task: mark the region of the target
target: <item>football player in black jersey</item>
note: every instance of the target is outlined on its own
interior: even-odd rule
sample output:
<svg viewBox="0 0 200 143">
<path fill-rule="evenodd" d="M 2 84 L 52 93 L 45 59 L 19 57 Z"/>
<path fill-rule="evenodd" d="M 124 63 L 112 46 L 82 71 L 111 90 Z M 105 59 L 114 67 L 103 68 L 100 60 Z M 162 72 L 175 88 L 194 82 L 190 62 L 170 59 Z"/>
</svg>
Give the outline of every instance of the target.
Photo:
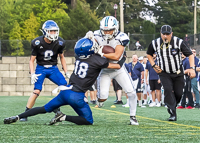
<svg viewBox="0 0 200 143">
<path fill-rule="evenodd" d="M 48 20 L 43 24 L 42 28 L 43 36 L 38 37 L 32 41 L 31 45 L 32 51 L 32 52 L 29 64 L 30 68 L 31 78 L 31 83 L 34 84 L 34 90 L 27 103 L 25 112 L 26 111 L 33 107 L 35 103 L 36 98 L 38 97 L 42 89 L 42 85 L 44 81 L 45 78 L 47 78 L 59 86 L 62 85 L 67 85 L 67 82 L 62 74 L 59 70 L 57 66 L 57 59 L 58 55 L 59 55 L 62 66 L 66 76 L 67 76 L 68 79 L 70 75 L 67 72 L 66 62 L 63 54 L 63 50 L 65 46 L 65 44 L 63 39 L 59 37 L 59 28 L 57 24 L 52 20 Z M 35 71 L 34 70 L 34 62 L 36 58 L 36 60 L 37 65 Z M 19 121 L 27 121 L 27 118 L 23 118 Z M 55 110 L 55 113 L 59 111 Z"/>
<path fill-rule="evenodd" d="M 93 123 L 93 118 L 91 110 L 89 106 L 85 101 L 85 92 L 93 85 L 99 74 L 102 68 L 107 68 L 120 69 L 124 62 L 125 62 L 125 58 L 121 58 L 123 59 L 117 63 L 119 64 L 109 63 L 108 59 L 102 57 L 96 54 L 94 54 L 94 50 L 93 43 L 92 41 L 86 38 L 82 38 L 76 43 L 75 48 L 76 57 L 75 66 L 74 70 L 71 76 L 69 81 L 69 85 L 65 86 L 59 86 L 58 88 L 61 90 L 59 94 L 49 102 L 45 105 L 41 107 L 36 107 L 29 110 L 17 116 L 10 117 L 4 119 L 4 124 L 9 124 L 15 122 L 20 119 L 39 114 L 43 114 L 48 112 L 52 112 L 53 110 L 58 108 L 61 106 L 66 105 L 70 105 L 78 115 L 79 116 L 72 116 L 66 115 L 61 112 L 54 118 L 50 121 L 50 125 L 54 124 L 59 121 L 67 121 L 72 122 L 78 125 L 92 125 Z"/>
</svg>

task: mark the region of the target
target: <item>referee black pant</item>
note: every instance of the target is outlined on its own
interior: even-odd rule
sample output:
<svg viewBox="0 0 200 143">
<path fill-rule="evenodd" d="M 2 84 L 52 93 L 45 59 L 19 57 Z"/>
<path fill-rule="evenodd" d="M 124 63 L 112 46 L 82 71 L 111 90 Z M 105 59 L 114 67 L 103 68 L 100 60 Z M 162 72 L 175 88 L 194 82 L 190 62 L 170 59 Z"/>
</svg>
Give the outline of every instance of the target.
<svg viewBox="0 0 200 143">
<path fill-rule="evenodd" d="M 182 71 L 180 74 L 170 74 L 165 72 L 161 72 L 159 75 L 160 79 L 164 89 L 164 96 L 165 94 L 164 101 L 165 103 L 168 107 L 170 109 L 175 113 L 176 113 L 176 107 L 177 105 L 180 101 L 183 94 L 184 82 L 184 75 Z"/>
</svg>

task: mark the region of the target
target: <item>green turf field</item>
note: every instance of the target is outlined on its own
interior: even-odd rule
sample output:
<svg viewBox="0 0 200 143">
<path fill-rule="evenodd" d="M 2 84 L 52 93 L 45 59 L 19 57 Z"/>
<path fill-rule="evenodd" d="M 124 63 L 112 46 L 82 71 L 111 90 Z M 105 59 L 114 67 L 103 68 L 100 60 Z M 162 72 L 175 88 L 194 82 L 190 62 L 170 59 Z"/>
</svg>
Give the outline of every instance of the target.
<svg viewBox="0 0 200 143">
<path fill-rule="evenodd" d="M 137 108 L 137 118 L 139 122 L 140 126 L 133 126 L 129 125 L 129 108 L 124 108 L 119 105 L 115 108 L 110 108 L 110 107 L 115 99 L 115 97 L 111 97 L 105 102 L 105 106 L 102 108 L 94 108 L 94 105 L 90 105 L 93 112 L 94 120 L 94 125 L 90 126 L 79 126 L 72 123 L 67 122 L 63 122 L 56 125 L 50 126 L 46 125 L 54 115 L 54 113 L 48 113 L 43 115 L 39 115 L 29 118 L 28 122 L 17 122 L 13 124 L 7 125 L 2 124 L 4 118 L 16 115 L 24 111 L 26 103 L 27 103 L 28 97 L 0 97 L 0 143 L 62 143 L 69 143 L 67 142 L 80 143 L 88 142 L 95 143 L 111 143 L 109 142 L 118 143 L 136 142 L 163 143 L 187 143 L 191 142 L 195 143 L 200 142 L 200 110 L 196 109 L 180 109 L 177 111 L 178 115 L 178 121 L 174 122 L 170 122 L 166 121 L 169 116 L 165 107 L 142 108 L 140 107 Z M 42 96 L 37 99 L 35 106 L 41 106 L 48 102 L 52 97 L 46 97 Z M 60 109 L 66 114 L 71 115 L 76 115 L 74 111 L 69 106 L 65 106 Z M 123 98 L 125 102 L 126 101 L 124 96 Z"/>
</svg>

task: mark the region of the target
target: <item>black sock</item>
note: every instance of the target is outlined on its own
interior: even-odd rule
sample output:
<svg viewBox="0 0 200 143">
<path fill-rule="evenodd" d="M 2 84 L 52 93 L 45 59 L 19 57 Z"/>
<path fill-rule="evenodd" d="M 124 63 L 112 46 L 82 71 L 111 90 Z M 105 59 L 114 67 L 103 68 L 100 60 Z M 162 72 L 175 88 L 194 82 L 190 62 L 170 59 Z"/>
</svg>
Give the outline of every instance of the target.
<svg viewBox="0 0 200 143">
<path fill-rule="evenodd" d="M 72 122 L 78 125 L 92 125 L 92 123 L 88 122 L 84 117 L 78 116 L 70 116 L 66 115 L 65 121 L 66 121 Z"/>
<path fill-rule="evenodd" d="M 118 99 L 117 92 L 115 90 L 116 96 L 116 101 L 118 101 Z"/>
<path fill-rule="evenodd" d="M 26 106 L 25 112 L 31 109 L 27 107 Z"/>
<path fill-rule="evenodd" d="M 59 109 L 61 108 L 56 108 L 58 109 L 54 109 L 53 112 L 56 113 L 61 110 Z"/>
<path fill-rule="evenodd" d="M 46 113 L 46 111 L 44 107 L 37 107 L 30 109 L 27 111 L 17 116 L 19 116 L 19 119 L 24 118 L 31 116 L 33 116 L 38 114 L 42 114 Z"/>
</svg>

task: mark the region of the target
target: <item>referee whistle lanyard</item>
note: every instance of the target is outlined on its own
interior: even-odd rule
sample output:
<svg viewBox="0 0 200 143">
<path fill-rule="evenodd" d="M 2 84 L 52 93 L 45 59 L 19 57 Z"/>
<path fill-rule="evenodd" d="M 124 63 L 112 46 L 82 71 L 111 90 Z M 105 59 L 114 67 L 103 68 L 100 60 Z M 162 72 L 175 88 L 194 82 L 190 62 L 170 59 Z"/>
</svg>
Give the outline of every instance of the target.
<svg viewBox="0 0 200 143">
<path fill-rule="evenodd" d="M 160 49 L 163 50 L 163 47 L 165 49 L 169 48 L 169 46 L 171 46 L 170 43 L 167 43 L 168 44 L 166 48 L 166 44 L 163 43 L 161 44 Z M 170 48 L 171 48 L 171 47 Z"/>
</svg>

